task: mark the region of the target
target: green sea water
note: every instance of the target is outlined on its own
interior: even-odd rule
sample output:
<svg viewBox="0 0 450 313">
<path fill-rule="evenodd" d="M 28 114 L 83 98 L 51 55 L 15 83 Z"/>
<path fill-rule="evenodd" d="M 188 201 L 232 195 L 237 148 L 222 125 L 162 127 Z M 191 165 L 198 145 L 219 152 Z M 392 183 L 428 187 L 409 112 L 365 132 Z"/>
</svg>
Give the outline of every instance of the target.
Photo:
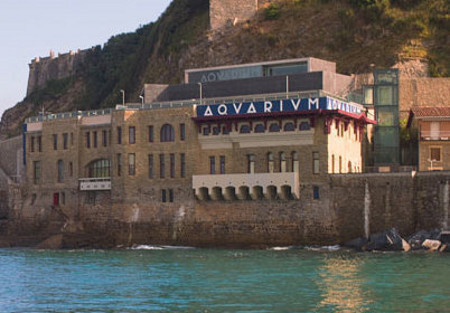
<svg viewBox="0 0 450 313">
<path fill-rule="evenodd" d="M 54 251 L 19 249 L 0 249 L 0 312 L 450 312 L 450 253 L 359 253 L 344 251 L 312 251 L 293 249 L 280 251 L 266 250 L 155 249 L 149 250 L 131 250 L 109 251 L 94 250 Z"/>
</svg>

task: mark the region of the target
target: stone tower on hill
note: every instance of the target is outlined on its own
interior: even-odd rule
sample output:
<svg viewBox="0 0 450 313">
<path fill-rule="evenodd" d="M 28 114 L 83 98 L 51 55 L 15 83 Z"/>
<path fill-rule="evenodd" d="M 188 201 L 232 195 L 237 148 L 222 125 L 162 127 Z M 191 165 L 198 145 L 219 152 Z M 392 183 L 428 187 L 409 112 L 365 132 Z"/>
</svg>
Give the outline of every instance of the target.
<svg viewBox="0 0 450 313">
<path fill-rule="evenodd" d="M 263 6 L 266 3 L 271 1 L 269 0 L 210 0 L 210 24 L 211 30 L 216 31 L 227 25 L 233 25 L 239 22 L 242 22 L 249 19 L 254 16 L 259 7 Z"/>
</svg>

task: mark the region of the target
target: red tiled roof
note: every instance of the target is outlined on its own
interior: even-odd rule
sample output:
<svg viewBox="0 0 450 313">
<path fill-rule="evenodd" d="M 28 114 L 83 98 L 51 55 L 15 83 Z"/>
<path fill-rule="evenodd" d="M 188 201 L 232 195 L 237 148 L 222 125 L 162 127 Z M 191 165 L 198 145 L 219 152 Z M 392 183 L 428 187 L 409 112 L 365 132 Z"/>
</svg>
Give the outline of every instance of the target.
<svg viewBox="0 0 450 313">
<path fill-rule="evenodd" d="M 415 118 L 428 117 L 449 117 L 450 119 L 450 107 L 415 107 L 411 109 L 413 111 Z"/>
</svg>

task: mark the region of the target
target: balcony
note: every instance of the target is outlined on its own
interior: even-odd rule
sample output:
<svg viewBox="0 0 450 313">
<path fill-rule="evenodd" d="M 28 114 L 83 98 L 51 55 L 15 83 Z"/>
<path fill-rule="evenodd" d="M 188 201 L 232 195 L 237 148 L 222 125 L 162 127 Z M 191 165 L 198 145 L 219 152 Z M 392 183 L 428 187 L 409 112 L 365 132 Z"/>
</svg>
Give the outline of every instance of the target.
<svg viewBox="0 0 450 313">
<path fill-rule="evenodd" d="M 209 175 L 203 175 L 193 176 L 193 186 L 196 195 L 199 200 L 257 200 L 268 199 L 272 200 L 277 199 L 287 200 L 294 199 L 299 199 L 300 193 L 299 180 L 299 176 L 297 172 L 286 172 L 282 173 L 259 173 L 237 174 Z"/>
<path fill-rule="evenodd" d="M 421 131 L 421 140 L 449 140 L 450 138 L 450 131 Z"/>
<path fill-rule="evenodd" d="M 111 178 L 109 177 L 103 177 L 99 178 L 87 178 L 79 179 L 80 185 L 80 191 L 96 191 L 107 190 L 111 190 Z"/>
</svg>

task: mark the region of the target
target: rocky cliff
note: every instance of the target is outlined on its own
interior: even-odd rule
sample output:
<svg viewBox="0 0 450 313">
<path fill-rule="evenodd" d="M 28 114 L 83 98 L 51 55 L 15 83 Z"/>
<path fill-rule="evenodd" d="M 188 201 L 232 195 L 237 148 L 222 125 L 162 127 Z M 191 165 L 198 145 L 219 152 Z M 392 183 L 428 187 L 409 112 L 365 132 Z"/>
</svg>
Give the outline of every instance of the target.
<svg viewBox="0 0 450 313">
<path fill-rule="evenodd" d="M 32 71 L 30 92 L 23 101 L 5 112 L 0 123 L 0 137 L 4 138 L 18 134 L 24 118 L 44 109 L 51 112 L 108 107 L 121 102 L 120 89 L 127 90 L 127 101 L 136 101 L 144 83 L 178 83 L 182 81 L 184 69 L 189 68 L 287 58 L 312 56 L 337 62 L 339 73 L 362 73 L 370 71 L 371 67 L 391 67 L 411 58 L 429 64 L 429 73 L 433 76 L 448 76 L 450 65 L 449 4 L 446 0 L 367 0 L 363 1 L 345 0 L 285 0 L 273 1 L 259 9 L 254 17 L 244 21 L 239 20 L 213 32 L 209 29 L 210 19 L 210 6 L 208 0 L 174 0 L 158 21 L 139 28 L 136 32 L 114 36 L 102 47 L 98 46 L 85 51 L 82 57 L 71 63 L 71 55 L 45 61 L 46 70 Z"/>
</svg>

